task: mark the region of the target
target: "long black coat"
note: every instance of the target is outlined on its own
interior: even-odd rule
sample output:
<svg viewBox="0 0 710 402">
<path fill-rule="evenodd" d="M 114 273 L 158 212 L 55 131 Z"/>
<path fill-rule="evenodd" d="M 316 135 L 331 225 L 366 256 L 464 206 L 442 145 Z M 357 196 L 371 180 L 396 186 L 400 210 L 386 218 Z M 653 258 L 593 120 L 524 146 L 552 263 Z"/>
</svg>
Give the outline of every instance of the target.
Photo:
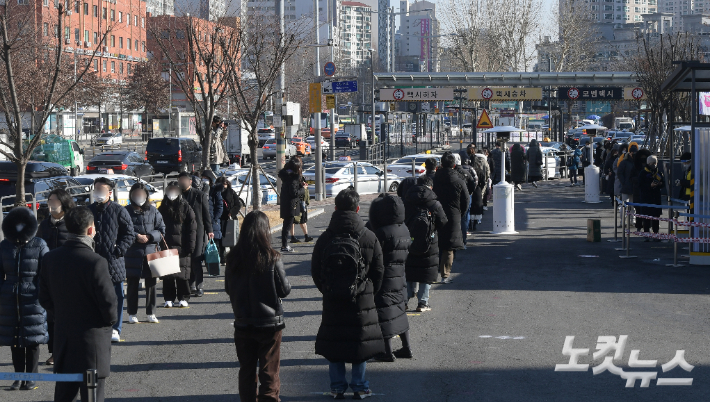
<svg viewBox="0 0 710 402">
<path fill-rule="evenodd" d="M 143 209 L 135 210 L 132 205 L 125 206 L 131 218 L 135 234 L 148 235 L 148 243 L 139 243 L 136 239 L 126 253 L 125 259 L 126 269 L 126 276 L 131 277 L 152 278 L 152 274 L 147 264 L 146 255 L 156 252 L 156 248 L 160 242 L 164 249 L 164 245 L 161 241 L 161 235 L 165 236 L 165 225 L 163 221 L 162 216 L 155 207 L 151 206 L 145 212 Z"/>
<path fill-rule="evenodd" d="M 197 230 L 197 220 L 195 214 L 192 209 L 182 197 L 178 197 L 173 203 L 176 203 L 181 216 L 183 217 L 182 222 L 170 212 L 168 203 L 172 201 L 165 199 L 158 210 L 161 214 L 165 227 L 165 239 L 170 249 L 175 249 L 179 250 L 180 268 L 181 273 L 172 275 L 185 280 L 189 280 L 191 271 L 191 259 L 196 250 L 197 239 L 198 233 L 203 234 Z"/>
<path fill-rule="evenodd" d="M 528 174 L 530 178 L 542 178 L 542 165 L 544 164 L 543 157 L 540 147 L 536 139 L 532 139 L 530 144 L 525 154 L 525 157 L 528 162 L 529 166 Z"/>
<path fill-rule="evenodd" d="M 406 280 L 410 282 L 429 283 L 433 283 L 437 280 L 439 263 L 439 240 L 438 231 L 443 229 L 448 221 L 447 217 L 441 205 L 437 200 L 436 194 L 432 190 L 425 186 L 414 186 L 407 194 L 405 198 L 405 222 L 408 222 L 421 209 L 425 209 L 431 212 L 436 230 L 434 238 L 428 252 L 424 255 L 419 255 L 413 254 L 411 249 L 407 257 L 405 268 L 406 274 Z"/>
<path fill-rule="evenodd" d="M 293 170 L 284 168 L 277 174 L 281 180 L 280 200 L 280 218 L 285 219 L 301 215 L 300 207 L 299 207 L 301 199 L 305 193 L 305 190 L 301 184 L 301 177 L 294 172 Z"/>
<path fill-rule="evenodd" d="M 525 182 L 525 154 L 522 147 L 518 144 L 514 144 L 512 148 L 510 157 L 511 161 L 511 166 L 510 171 L 511 177 L 511 181 L 515 183 L 521 182 Z"/>
<path fill-rule="evenodd" d="M 503 155 L 503 151 L 499 148 L 491 149 L 490 156 L 493 164 L 489 163 L 491 170 L 493 185 L 501 181 L 501 159 Z M 506 160 L 505 162 L 506 166 L 506 170 L 511 169 L 511 160 L 510 156 L 507 152 L 505 155 Z"/>
<path fill-rule="evenodd" d="M 454 169 L 441 167 L 437 172 L 434 181 L 433 190 L 442 206 L 448 221 L 444 227 L 439 232 L 439 248 L 445 250 L 454 250 L 463 248 L 463 241 L 461 229 L 461 220 L 462 212 L 466 211 L 469 200 L 469 196 L 466 185 Z"/>
<path fill-rule="evenodd" d="M 104 203 L 93 203 L 89 207 L 94 216 L 94 222 L 96 227 L 95 244 L 95 252 L 105 258 L 109 265 L 109 271 L 114 283 L 122 282 L 126 277 L 124 256 L 129 247 L 133 244 L 135 237 L 131 220 L 129 215 L 125 208 L 116 202 L 110 201 Z"/>
<path fill-rule="evenodd" d="M 332 234 L 355 233 L 360 235 L 359 240 L 361 251 L 366 267 L 366 285 L 364 291 L 351 300 L 335 299 L 324 295 L 322 318 L 315 345 L 315 352 L 332 362 L 361 363 L 380 353 L 384 353 L 384 343 L 374 299 L 374 295 L 381 287 L 384 270 L 381 246 L 375 234 L 368 230 L 356 212 L 335 210 L 333 214 L 328 229 L 317 239 L 312 256 L 311 273 L 316 286 L 322 293 L 321 268 L 321 261 L 323 250 L 330 242 Z"/>
<path fill-rule="evenodd" d="M 49 251 L 45 241 L 38 237 L 34 237 L 38 227 L 37 222 L 30 209 L 12 211 L 2 223 L 2 228 L 5 238 L 0 244 L 0 346 L 9 346 L 26 347 L 41 344 L 46 344 L 48 340 L 47 323 L 47 314 L 40 304 L 38 295 L 39 289 L 41 262 Z M 19 233 L 16 228 L 17 224 L 25 224 Z"/>
<path fill-rule="evenodd" d="M 55 330 L 53 335 L 55 368 L 55 373 L 82 373 L 89 369 L 96 369 L 100 378 L 108 377 L 110 373 L 111 341 L 112 326 L 117 320 L 117 301 L 113 283 L 106 260 L 94 252 L 90 246 L 76 239 L 70 239 L 62 246 L 48 253 L 42 263 L 40 287 L 40 304 L 55 315 Z"/>
<path fill-rule="evenodd" d="M 647 167 L 642 169 L 638 178 L 639 200 L 634 199 L 634 202 L 647 204 L 662 205 L 662 189 L 664 186 L 664 178 L 659 169 Z M 660 217 L 663 211 L 661 208 L 643 207 L 638 211 L 642 214 L 651 216 Z M 653 188 L 651 186 L 654 180 L 659 181 L 661 184 Z"/>
<path fill-rule="evenodd" d="M 222 214 L 220 219 L 223 221 L 230 220 L 230 212 L 232 208 L 239 205 L 239 199 L 237 195 L 233 189 L 224 189 L 220 192 L 222 197 L 224 206 Z M 231 218 L 236 219 L 238 216 L 231 216 Z"/>
<path fill-rule="evenodd" d="M 64 242 L 68 239 L 69 235 L 64 218 L 54 223 L 51 222 L 51 216 L 49 216 L 41 222 L 36 236 L 42 238 L 46 243 L 49 249 L 52 250 L 64 244 Z"/>
<path fill-rule="evenodd" d="M 208 194 L 209 210 L 212 225 L 211 227 L 215 239 L 222 239 L 221 223 L 221 219 L 224 209 L 224 204 L 221 191 L 222 187 L 221 185 L 215 185 L 210 190 Z"/>
<path fill-rule="evenodd" d="M 209 199 L 208 195 L 192 187 L 188 190 L 183 192 L 182 195 L 183 199 L 187 202 L 194 212 L 194 217 L 196 224 L 196 240 L 193 253 L 193 257 L 203 258 L 205 247 L 205 235 L 213 231 L 212 222 L 212 218 L 209 209 Z"/>
<path fill-rule="evenodd" d="M 409 230 L 404 223 L 405 213 L 404 205 L 400 197 L 384 194 L 373 200 L 369 210 L 369 225 L 377 237 L 382 248 L 384 271 L 381 289 L 375 294 L 375 302 L 383 337 L 386 339 L 403 333 L 409 329 L 405 304 L 407 300 L 407 288 L 405 276 L 405 262 L 407 258 L 411 241 Z"/>
</svg>

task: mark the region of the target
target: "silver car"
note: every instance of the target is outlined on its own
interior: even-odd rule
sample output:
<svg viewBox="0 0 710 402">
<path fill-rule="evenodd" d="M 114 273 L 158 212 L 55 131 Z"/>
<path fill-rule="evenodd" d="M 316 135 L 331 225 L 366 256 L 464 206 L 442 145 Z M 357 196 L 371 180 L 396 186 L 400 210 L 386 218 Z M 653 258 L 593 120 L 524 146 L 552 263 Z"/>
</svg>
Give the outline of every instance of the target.
<svg viewBox="0 0 710 402">
<path fill-rule="evenodd" d="M 326 197 L 335 197 L 342 189 L 354 188 L 354 173 L 355 163 L 349 162 L 333 162 L 324 164 L 325 178 L 325 189 Z M 373 194 L 385 191 L 384 184 L 384 172 L 379 168 L 369 163 L 361 163 L 357 162 L 357 190 L 359 194 Z M 303 173 L 304 178 L 307 179 L 309 191 L 312 196 L 315 194 L 315 166 L 312 166 Z M 388 174 L 388 192 L 396 192 L 400 181 L 399 177 Z"/>
<path fill-rule="evenodd" d="M 433 154 L 416 154 L 414 155 L 407 155 L 392 163 L 387 166 L 387 170 L 388 174 L 392 174 L 401 177 L 405 177 L 412 176 L 412 160 L 414 160 L 416 173 L 415 171 L 414 177 L 425 173 L 424 163 L 429 158 L 435 158 L 438 166 L 440 163 L 441 155 Z"/>
<path fill-rule="evenodd" d="M 252 201 L 252 194 L 251 175 L 248 174 L 250 170 L 248 169 L 236 169 L 223 172 L 230 182 L 233 190 L 237 193 L 239 197 L 245 205 L 251 205 Z M 270 175 L 264 176 L 265 175 L 259 171 L 259 178 L 262 196 L 261 204 L 277 204 L 277 195 L 272 186 L 272 183 L 274 187 L 277 185 L 276 178 Z"/>
<path fill-rule="evenodd" d="M 270 158 L 275 159 L 277 150 L 276 151 L 277 146 L 276 139 L 268 139 L 262 147 L 262 155 L 264 159 Z M 285 146 L 285 154 L 286 160 L 297 154 L 296 146 L 288 142 Z"/>
</svg>

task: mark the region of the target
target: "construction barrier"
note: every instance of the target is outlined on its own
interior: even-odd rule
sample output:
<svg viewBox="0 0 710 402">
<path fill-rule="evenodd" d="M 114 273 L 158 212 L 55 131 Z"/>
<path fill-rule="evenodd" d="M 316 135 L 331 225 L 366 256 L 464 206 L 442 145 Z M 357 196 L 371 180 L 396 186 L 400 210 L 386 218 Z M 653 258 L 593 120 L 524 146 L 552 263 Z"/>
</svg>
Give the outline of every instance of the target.
<svg viewBox="0 0 710 402">
<path fill-rule="evenodd" d="M 59 382 L 80 382 L 85 384 L 88 390 L 88 402 L 95 402 L 97 399 L 97 392 L 98 382 L 97 371 L 94 369 L 89 369 L 83 374 L 55 374 L 33 373 L 11 372 L 13 373 L 4 372 L 0 372 L 0 380 L 19 381 Z"/>
</svg>

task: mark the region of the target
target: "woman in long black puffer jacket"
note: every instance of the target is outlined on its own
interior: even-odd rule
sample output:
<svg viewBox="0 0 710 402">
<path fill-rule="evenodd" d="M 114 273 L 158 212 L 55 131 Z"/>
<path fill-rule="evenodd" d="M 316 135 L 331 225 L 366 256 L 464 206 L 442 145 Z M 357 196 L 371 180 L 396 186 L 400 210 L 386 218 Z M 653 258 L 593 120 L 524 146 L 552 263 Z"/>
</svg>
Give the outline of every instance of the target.
<svg viewBox="0 0 710 402">
<path fill-rule="evenodd" d="M 24 207 L 17 207 L 10 211 L 1 224 L 5 238 L 0 244 L 0 346 L 10 346 L 15 372 L 37 373 L 39 356 L 39 345 L 47 343 L 48 339 L 46 312 L 39 304 L 39 276 L 42 259 L 49 250 L 44 240 L 35 236 L 38 228 L 37 220 L 29 209 Z M 9 390 L 31 390 L 35 388 L 35 381 L 14 381 Z"/>
<path fill-rule="evenodd" d="M 280 216 L 283 220 L 281 237 L 282 243 L 281 252 L 291 252 L 294 250 L 287 244 L 288 236 L 294 223 L 294 217 L 301 215 L 300 207 L 301 199 L 305 193 L 304 184 L 301 179 L 302 173 L 302 163 L 300 158 L 296 157 L 292 157 L 278 174 L 278 176 L 281 180 L 281 193 Z"/>
<path fill-rule="evenodd" d="M 49 193 L 47 201 L 49 216 L 40 223 L 36 237 L 42 238 L 46 243 L 50 251 L 63 245 L 65 241 L 70 237 L 64 219 L 65 214 L 71 209 L 76 206 L 71 195 L 65 189 L 55 189 Z M 47 318 L 49 339 L 47 343 L 50 356 L 46 361 L 46 365 L 54 365 L 53 349 L 54 318 L 53 314 L 48 312 Z"/>
<path fill-rule="evenodd" d="M 165 191 L 165 196 L 158 210 L 162 216 L 165 227 L 165 238 L 169 249 L 179 249 L 180 273 L 160 277 L 163 282 L 164 308 L 172 308 L 176 298 L 179 302 L 178 307 L 187 307 L 190 296 L 189 280 L 190 276 L 192 254 L 195 250 L 197 231 L 197 226 L 195 214 L 190 206 L 182 197 L 182 192 L 179 187 L 177 181 L 171 181 Z"/>
<path fill-rule="evenodd" d="M 382 194 L 372 202 L 369 211 L 369 228 L 375 233 L 382 247 L 384 268 L 385 269 L 381 288 L 375 295 L 375 304 L 377 308 L 379 322 L 385 342 L 385 353 L 375 356 L 375 360 L 390 362 L 394 361 L 396 357 L 405 358 L 412 358 L 412 353 L 409 341 L 409 327 L 406 313 L 407 287 L 405 276 L 405 264 L 408 254 L 411 240 L 409 230 L 404 223 L 405 213 L 404 205 L 400 197 Z M 393 352 L 391 343 L 392 339 L 396 335 L 400 336 L 403 346 L 400 350 Z"/>
</svg>

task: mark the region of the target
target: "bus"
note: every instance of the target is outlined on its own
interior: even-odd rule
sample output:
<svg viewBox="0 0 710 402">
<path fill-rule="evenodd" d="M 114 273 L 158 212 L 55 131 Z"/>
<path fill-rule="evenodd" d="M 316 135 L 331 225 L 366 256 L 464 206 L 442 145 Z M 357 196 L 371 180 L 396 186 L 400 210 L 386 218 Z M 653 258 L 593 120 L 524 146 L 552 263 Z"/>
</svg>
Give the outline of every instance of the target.
<svg viewBox="0 0 710 402">
<path fill-rule="evenodd" d="M 321 136 L 324 138 L 330 138 L 331 131 L 329 113 L 324 112 L 320 113 L 321 123 L 320 122 L 321 132 Z M 310 121 L 309 129 L 310 135 L 315 135 L 315 121 L 312 115 Z M 334 116 L 335 128 L 334 130 L 336 134 L 339 130 L 339 115 L 336 113 Z"/>
</svg>

